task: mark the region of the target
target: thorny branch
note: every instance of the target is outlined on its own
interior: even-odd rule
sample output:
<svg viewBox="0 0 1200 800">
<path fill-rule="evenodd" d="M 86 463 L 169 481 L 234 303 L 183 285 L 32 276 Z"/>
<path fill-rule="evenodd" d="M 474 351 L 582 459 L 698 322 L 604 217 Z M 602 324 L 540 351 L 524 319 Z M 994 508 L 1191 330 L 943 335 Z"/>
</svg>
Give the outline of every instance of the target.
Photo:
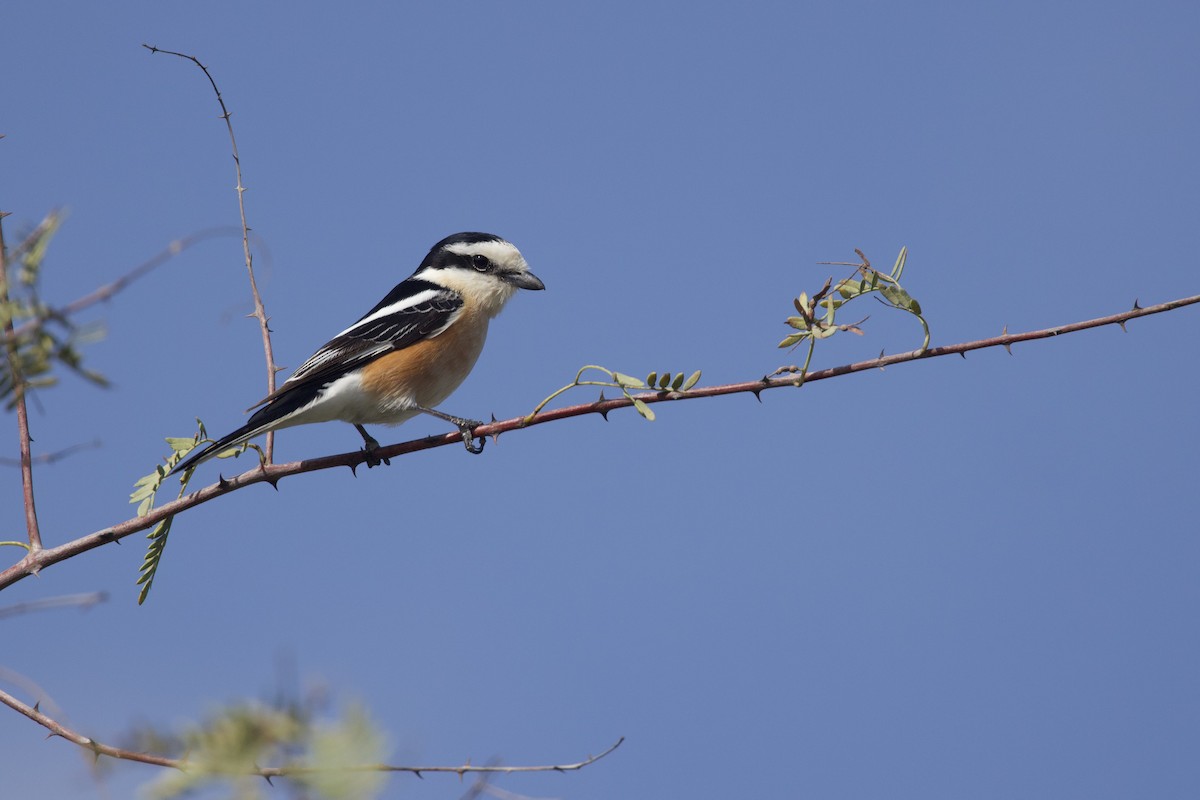
<svg viewBox="0 0 1200 800">
<path fill-rule="evenodd" d="M 258 466 L 152 509 L 145 516 L 135 517 L 52 548 L 28 554 L 19 562 L 0 573 L 0 590 L 38 572 L 43 568 L 157 525 L 163 519 L 250 485 L 265 483 L 276 487 L 281 478 L 343 466 L 354 469 L 368 457 L 361 449 L 351 452 L 268 466 Z M 1016 343 L 1052 337 L 1113 324 L 1124 326 L 1130 320 L 1200 303 L 1200 294 L 1144 308 L 1135 304 L 1133 309 L 1122 313 L 1039 330 L 1010 334 L 951 345 L 907 352 L 810 372 L 802 378 L 805 384 L 849 374 L 922 360 L 1000 346 L 1007 348 Z M 476 436 L 494 438 L 505 432 L 593 413 L 606 415 L 614 410 L 632 406 L 635 400 L 651 404 L 744 393 L 759 395 L 765 390 L 796 386 L 801 380 L 792 373 L 780 376 L 778 372 L 760 379 L 725 385 L 693 388 L 685 392 L 661 391 L 589 402 L 538 413 L 529 419 L 524 415 L 478 426 L 473 430 Z M 374 455 L 390 458 L 442 446 L 462 444 L 461 434 L 455 432 L 408 441 L 379 448 Z"/>
<path fill-rule="evenodd" d="M 4 314 L 5 345 L 12 381 L 13 392 L 17 415 L 19 440 L 19 454 L 28 541 L 28 555 L 37 555 L 42 549 L 42 545 L 35 503 L 32 472 L 31 439 L 28 422 L 24 380 L 21 374 L 16 342 L 13 333 L 13 321 L 11 315 Z M 8 266 L 3 231 L 3 217 L 8 214 L 0 211 L 0 307 L 7 305 L 9 297 L 8 282 Z"/>
<path fill-rule="evenodd" d="M 15 710 L 49 730 L 51 736 L 57 736 L 92 751 L 97 759 L 101 756 L 170 768 L 186 772 L 194 766 L 188 760 L 135 751 L 105 744 L 67 727 L 45 714 L 36 706 L 30 706 L 0 689 L 0 702 Z M 577 771 L 598 761 L 616 750 L 625 741 L 622 736 L 615 743 L 599 754 L 574 763 L 553 765 L 532 765 L 510 766 L 464 764 L 459 766 L 432 765 L 420 766 L 377 764 L 366 764 L 336 768 L 336 771 L 357 772 L 405 772 L 420 776 L 427 773 L 448 773 L 460 776 L 471 773 L 511 774 L 516 773 Z M 276 767 L 257 767 L 244 773 L 268 778 L 317 773 L 331 769 L 294 764 Z M 212 770 L 211 765 L 203 765 L 203 769 Z"/>
<path fill-rule="evenodd" d="M 222 111 L 221 118 L 225 122 L 230 139 L 237 181 L 236 188 L 241 219 L 243 251 L 254 303 L 253 315 L 260 325 L 267 370 L 268 396 L 275 391 L 277 369 L 274 359 L 268 317 L 258 289 L 253 268 L 253 259 L 249 244 L 249 228 L 247 222 L 244 201 L 245 186 L 243 182 L 238 149 L 229 111 L 219 89 L 207 67 L 194 56 L 143 44 L 152 54 L 160 52 L 193 62 L 204 74 L 209 81 Z M 272 462 L 274 433 L 269 431 L 265 440 L 265 451 L 267 464 Z"/>
</svg>

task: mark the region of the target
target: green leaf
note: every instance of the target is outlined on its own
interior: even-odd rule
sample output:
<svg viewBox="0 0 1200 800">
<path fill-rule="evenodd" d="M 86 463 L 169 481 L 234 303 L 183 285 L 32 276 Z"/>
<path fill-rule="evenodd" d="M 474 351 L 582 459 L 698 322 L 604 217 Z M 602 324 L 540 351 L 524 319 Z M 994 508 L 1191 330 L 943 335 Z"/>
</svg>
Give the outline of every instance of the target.
<svg viewBox="0 0 1200 800">
<path fill-rule="evenodd" d="M 135 584 L 142 587 L 138 596 L 138 605 L 143 604 L 148 597 L 155 575 L 160 563 L 173 520 L 173 515 L 161 521 L 146 537 L 151 541 L 146 555 L 140 570 L 140 575 Z"/>
<path fill-rule="evenodd" d="M 620 387 L 641 389 L 646 388 L 646 384 L 637 378 L 617 372 L 612 372 L 614 380 Z"/>
<path fill-rule="evenodd" d="M 804 333 L 798 333 L 790 335 L 784 338 L 778 345 L 779 348 L 787 348 L 795 345 L 812 334 L 806 332 Z"/>
<path fill-rule="evenodd" d="M 156 471 L 140 478 L 136 481 L 134 485 L 140 487 L 147 486 L 151 486 L 157 483 L 160 476 L 159 472 L 156 469 Z"/>
<path fill-rule="evenodd" d="M 174 452 L 181 453 L 187 453 L 196 447 L 198 443 L 197 439 L 193 437 L 166 437 L 165 441 Z"/>
<path fill-rule="evenodd" d="M 645 384 L 652 387 L 656 384 L 658 377 L 658 373 L 655 371 L 650 372 L 645 381 Z"/>
<path fill-rule="evenodd" d="M 836 288 L 836 292 L 845 299 L 849 300 L 863 293 L 865 286 L 865 282 L 861 280 L 847 279 L 840 282 Z"/>
<path fill-rule="evenodd" d="M 676 391 L 680 391 L 679 390 L 683 384 L 685 376 L 681 371 L 674 378 L 671 384 L 671 388 Z"/>
<path fill-rule="evenodd" d="M 835 334 L 839 330 L 838 326 L 821 326 L 813 331 L 813 336 L 818 339 L 828 338 Z"/>
<path fill-rule="evenodd" d="M 809 324 L 806 318 L 793 316 L 786 319 L 786 324 L 796 329 L 804 331 L 808 329 Z"/>
<path fill-rule="evenodd" d="M 655 415 L 654 413 L 645 402 L 637 398 L 633 398 L 633 404 L 635 408 L 647 421 L 655 421 Z"/>
<path fill-rule="evenodd" d="M 880 288 L 880 293 L 894 306 L 901 309 L 907 310 L 915 314 L 920 315 L 921 311 L 919 303 L 898 285 L 885 285 Z"/>
<path fill-rule="evenodd" d="M 661 378 L 659 382 L 659 389 L 663 390 L 667 389 L 670 384 L 671 378 L 670 373 L 664 373 Z"/>
<path fill-rule="evenodd" d="M 907 247 L 903 246 L 900 251 L 892 271 L 891 274 L 892 279 L 898 281 L 902 274 L 905 265 L 907 254 Z"/>
<path fill-rule="evenodd" d="M 692 388 L 699 380 L 701 376 L 701 371 L 697 370 L 689 376 L 682 386 L 682 390 L 686 391 Z"/>
</svg>

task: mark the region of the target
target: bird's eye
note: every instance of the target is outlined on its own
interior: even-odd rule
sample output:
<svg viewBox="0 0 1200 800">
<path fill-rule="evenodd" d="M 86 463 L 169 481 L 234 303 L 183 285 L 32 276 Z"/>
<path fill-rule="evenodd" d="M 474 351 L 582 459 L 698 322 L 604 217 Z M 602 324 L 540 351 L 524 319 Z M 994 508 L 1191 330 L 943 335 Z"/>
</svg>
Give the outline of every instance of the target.
<svg viewBox="0 0 1200 800">
<path fill-rule="evenodd" d="M 487 256 L 477 254 L 472 256 L 472 264 L 476 271 L 485 272 L 490 268 L 491 264 Z"/>
</svg>

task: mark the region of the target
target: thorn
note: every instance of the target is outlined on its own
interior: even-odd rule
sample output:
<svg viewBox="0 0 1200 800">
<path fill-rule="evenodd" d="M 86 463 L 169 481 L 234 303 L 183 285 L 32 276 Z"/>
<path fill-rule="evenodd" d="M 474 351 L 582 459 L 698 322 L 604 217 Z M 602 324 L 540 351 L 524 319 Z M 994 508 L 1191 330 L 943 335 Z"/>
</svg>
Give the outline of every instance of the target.
<svg viewBox="0 0 1200 800">
<path fill-rule="evenodd" d="M 413 773 L 417 778 L 424 780 L 424 776 L 420 770 L 414 770 Z"/>
<path fill-rule="evenodd" d="M 1122 321 L 1118 323 L 1122 330 L 1122 331 L 1127 333 L 1126 325 L 1126 321 Z"/>
<path fill-rule="evenodd" d="M 265 479 L 268 484 L 270 484 L 273 489 L 278 492 L 278 482 L 279 478 L 277 477 L 275 478 L 267 478 Z"/>
<path fill-rule="evenodd" d="M 348 465 L 351 470 L 354 477 L 357 477 L 357 474 L 356 469 L 357 465 L 356 463 L 352 463 Z"/>
<path fill-rule="evenodd" d="M 598 412 L 603 418 L 607 423 L 608 419 L 608 409 L 604 408 L 598 408 Z"/>
<path fill-rule="evenodd" d="M 39 712 L 40 706 L 40 700 L 36 701 L 33 707 L 34 712 Z"/>
<path fill-rule="evenodd" d="M 1009 343 L 1005 343 L 1004 346 L 1006 350 L 1010 356 L 1012 355 L 1011 344 Z"/>
<path fill-rule="evenodd" d="M 1142 307 L 1139 305 L 1139 301 L 1136 297 L 1134 302 L 1132 310 L 1141 310 Z"/>
<path fill-rule="evenodd" d="M 272 781 L 270 776 L 268 775 L 263 774 L 262 776 L 263 778 L 268 784 L 269 785 L 273 787 L 274 785 Z"/>
<path fill-rule="evenodd" d="M 231 483 L 222 476 L 224 475 L 219 475 L 218 485 L 219 489 L 223 491 L 227 490 L 231 487 Z"/>
<path fill-rule="evenodd" d="M 965 361 L 966 358 L 966 352 L 964 351 L 960 351 L 959 354 Z"/>
<path fill-rule="evenodd" d="M 762 403 L 761 398 L 761 388 L 757 389 L 752 389 L 751 391 L 754 395 L 760 404 Z"/>
</svg>

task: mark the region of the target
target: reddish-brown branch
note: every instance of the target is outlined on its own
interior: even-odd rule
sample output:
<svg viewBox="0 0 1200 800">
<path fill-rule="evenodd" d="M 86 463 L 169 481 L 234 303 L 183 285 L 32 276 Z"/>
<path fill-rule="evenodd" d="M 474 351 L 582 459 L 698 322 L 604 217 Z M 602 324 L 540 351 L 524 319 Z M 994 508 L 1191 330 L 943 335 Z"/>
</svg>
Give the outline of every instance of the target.
<svg viewBox="0 0 1200 800">
<path fill-rule="evenodd" d="M 364 772 L 406 772 L 418 775 L 426 773 L 449 773 L 461 776 L 470 773 L 562 772 L 579 770 L 607 756 L 624 742 L 623 736 L 618 741 L 599 754 L 574 763 L 557 765 L 503 766 L 488 765 L 435 766 L 414 766 L 379 764 L 367 764 L 333 768 L 299 765 L 255 768 L 244 773 L 268 778 L 333 771 Z M 54 735 L 90 750 L 97 758 L 101 756 L 170 768 L 187 772 L 192 765 L 186 760 L 130 750 L 104 744 L 69 728 L 33 707 L 0 690 L 0 701 L 48 730 Z M 206 771 L 219 771 L 219 765 L 198 765 Z"/>
<path fill-rule="evenodd" d="M 29 556 L 41 553 L 42 545 L 35 503 L 32 470 L 31 441 L 25 395 L 25 384 L 21 372 L 16 341 L 13 335 L 12 315 L 5 315 L 4 329 L 5 335 L 5 344 L 11 377 L 17 416 L 20 467 L 22 476 L 23 498 L 29 544 Z M 3 217 L 8 214 L 0 212 L 0 306 L 7 304 L 9 299 L 7 258 L 3 230 Z"/>
<path fill-rule="evenodd" d="M 244 200 L 245 187 L 243 182 L 238 149 L 229 111 L 219 89 L 207 67 L 194 56 L 143 44 L 152 54 L 160 52 L 193 62 L 204 74 L 209 81 L 222 111 L 221 117 L 226 125 L 231 144 L 237 182 L 236 187 L 242 230 L 243 249 L 254 305 L 253 316 L 259 321 L 267 370 L 267 395 L 275 391 L 277 370 L 274 360 L 268 317 L 258 289 L 253 268 L 253 259 L 249 244 L 249 228 L 247 223 Z M 264 451 L 267 463 L 272 463 L 274 432 L 269 432 L 266 436 Z"/>
<path fill-rule="evenodd" d="M 22 560 L 0 573 L 0 590 L 46 567 L 87 551 L 152 527 L 165 518 L 248 486 L 263 483 L 276 485 L 281 479 L 295 475 L 338 467 L 356 467 L 365 461 L 366 453 L 356 451 L 288 463 L 253 468 L 153 509 L 147 514 L 89 534 L 57 547 L 27 554 Z M 1015 343 L 1051 337 L 1112 324 L 1123 324 L 1131 320 L 1200 303 L 1198 295 L 1144 308 L 1135 307 L 1129 311 L 1089 320 L 1029 332 L 1010 334 L 920 351 L 912 351 L 810 372 L 805 379 L 806 384 L 840 376 L 894 365 L 1000 346 L 1008 347 Z M 481 425 L 474 430 L 478 437 L 491 437 L 524 428 L 593 413 L 603 414 L 632 405 L 632 400 L 623 396 L 544 411 L 529 419 L 518 417 Z M 686 392 L 649 392 L 634 396 L 646 404 L 671 402 L 742 393 L 758 394 L 767 390 L 796 386 L 797 376 L 789 375 L 782 377 L 769 377 L 738 383 L 690 389 Z M 428 449 L 462 443 L 461 435 L 453 433 L 419 439 L 379 448 L 374 455 L 390 458 Z"/>
</svg>

